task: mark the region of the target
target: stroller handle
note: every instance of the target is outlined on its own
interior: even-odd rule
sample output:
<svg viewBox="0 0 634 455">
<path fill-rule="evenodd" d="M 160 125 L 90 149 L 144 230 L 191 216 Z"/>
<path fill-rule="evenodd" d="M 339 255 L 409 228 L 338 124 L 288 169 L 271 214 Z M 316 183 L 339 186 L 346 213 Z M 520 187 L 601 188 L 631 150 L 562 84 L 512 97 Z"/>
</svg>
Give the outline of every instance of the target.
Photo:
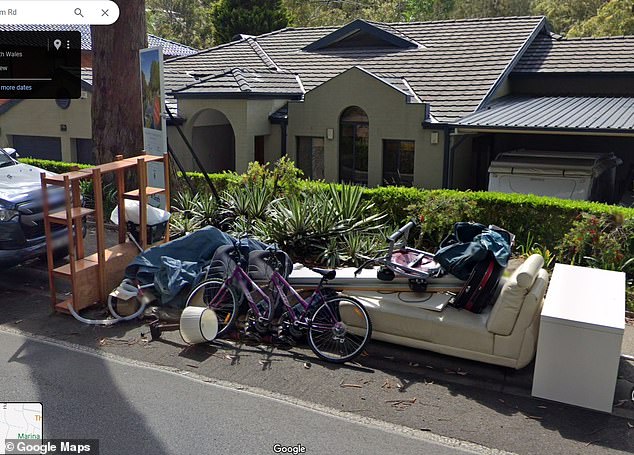
<svg viewBox="0 0 634 455">
<path fill-rule="evenodd" d="M 399 240 L 403 235 L 408 233 L 415 225 L 415 221 L 410 221 L 405 225 L 403 226 L 390 236 L 387 238 L 388 242 L 395 242 Z"/>
</svg>

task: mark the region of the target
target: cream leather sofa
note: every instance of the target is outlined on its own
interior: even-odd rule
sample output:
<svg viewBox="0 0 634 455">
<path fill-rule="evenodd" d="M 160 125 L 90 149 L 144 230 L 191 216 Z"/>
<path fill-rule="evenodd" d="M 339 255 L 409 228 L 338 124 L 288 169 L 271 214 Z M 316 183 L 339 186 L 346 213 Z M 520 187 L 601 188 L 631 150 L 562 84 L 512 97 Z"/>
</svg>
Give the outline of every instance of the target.
<svg viewBox="0 0 634 455">
<path fill-rule="evenodd" d="M 517 369 L 522 368 L 531 362 L 535 354 L 541 309 L 549 278 L 547 272 L 542 268 L 544 261 L 540 255 L 532 255 L 508 278 L 502 279 L 498 296 L 494 304 L 488 306 L 480 315 L 448 306 L 441 311 L 431 311 L 409 305 L 391 294 L 379 294 L 375 292 L 348 292 L 363 302 L 371 317 L 374 339 Z M 346 319 L 342 308 L 342 318 Z"/>
</svg>

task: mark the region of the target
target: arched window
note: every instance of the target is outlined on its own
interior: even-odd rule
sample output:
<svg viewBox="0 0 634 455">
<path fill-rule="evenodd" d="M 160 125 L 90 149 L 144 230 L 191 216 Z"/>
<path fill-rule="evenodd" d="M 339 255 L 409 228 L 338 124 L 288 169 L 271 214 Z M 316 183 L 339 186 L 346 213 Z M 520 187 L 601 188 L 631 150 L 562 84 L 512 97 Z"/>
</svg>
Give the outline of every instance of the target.
<svg viewBox="0 0 634 455">
<path fill-rule="evenodd" d="M 367 115 L 361 108 L 354 106 L 346 109 L 342 114 L 340 120 L 339 155 L 339 181 L 347 183 L 353 183 L 367 185 L 368 179 L 368 155 L 369 123 Z"/>
</svg>

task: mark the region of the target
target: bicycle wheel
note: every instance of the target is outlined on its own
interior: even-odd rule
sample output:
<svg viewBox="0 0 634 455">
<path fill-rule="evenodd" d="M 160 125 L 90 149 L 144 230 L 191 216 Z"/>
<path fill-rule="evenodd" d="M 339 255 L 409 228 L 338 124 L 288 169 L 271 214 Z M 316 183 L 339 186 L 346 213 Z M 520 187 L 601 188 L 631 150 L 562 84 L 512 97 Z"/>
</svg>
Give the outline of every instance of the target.
<svg viewBox="0 0 634 455">
<path fill-rule="evenodd" d="M 308 344 L 318 357 L 333 363 L 343 363 L 353 359 L 361 353 L 371 338 L 372 328 L 371 320 L 367 311 L 360 302 L 349 297 L 339 296 L 329 299 L 316 310 L 309 325 L 308 336 Z"/>
<path fill-rule="evenodd" d="M 238 312 L 239 303 L 234 290 L 221 279 L 212 278 L 204 281 L 199 284 L 192 290 L 187 299 L 186 306 L 194 306 L 207 307 L 214 310 L 218 319 L 218 329 L 217 338 L 228 332 L 232 327 Z"/>
</svg>

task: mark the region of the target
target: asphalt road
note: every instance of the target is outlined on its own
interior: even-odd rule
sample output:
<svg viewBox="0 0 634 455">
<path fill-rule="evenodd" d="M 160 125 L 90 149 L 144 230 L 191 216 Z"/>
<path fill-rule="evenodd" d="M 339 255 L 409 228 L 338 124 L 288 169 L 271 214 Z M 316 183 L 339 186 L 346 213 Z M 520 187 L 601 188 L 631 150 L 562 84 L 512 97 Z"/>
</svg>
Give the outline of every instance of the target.
<svg viewBox="0 0 634 455">
<path fill-rule="evenodd" d="M 48 343 L 19 335 L 0 332 L 0 401 L 42 401 L 45 438 L 75 438 L 100 439 L 100 454 L 193 454 L 260 454 L 275 453 L 275 445 L 305 447 L 306 454 L 439 454 L 475 453 L 462 447 L 458 441 L 452 441 L 453 447 L 434 441 L 432 437 L 415 437 L 370 423 L 365 424 L 268 397 L 231 389 L 160 369 L 143 366 Z"/>
</svg>

